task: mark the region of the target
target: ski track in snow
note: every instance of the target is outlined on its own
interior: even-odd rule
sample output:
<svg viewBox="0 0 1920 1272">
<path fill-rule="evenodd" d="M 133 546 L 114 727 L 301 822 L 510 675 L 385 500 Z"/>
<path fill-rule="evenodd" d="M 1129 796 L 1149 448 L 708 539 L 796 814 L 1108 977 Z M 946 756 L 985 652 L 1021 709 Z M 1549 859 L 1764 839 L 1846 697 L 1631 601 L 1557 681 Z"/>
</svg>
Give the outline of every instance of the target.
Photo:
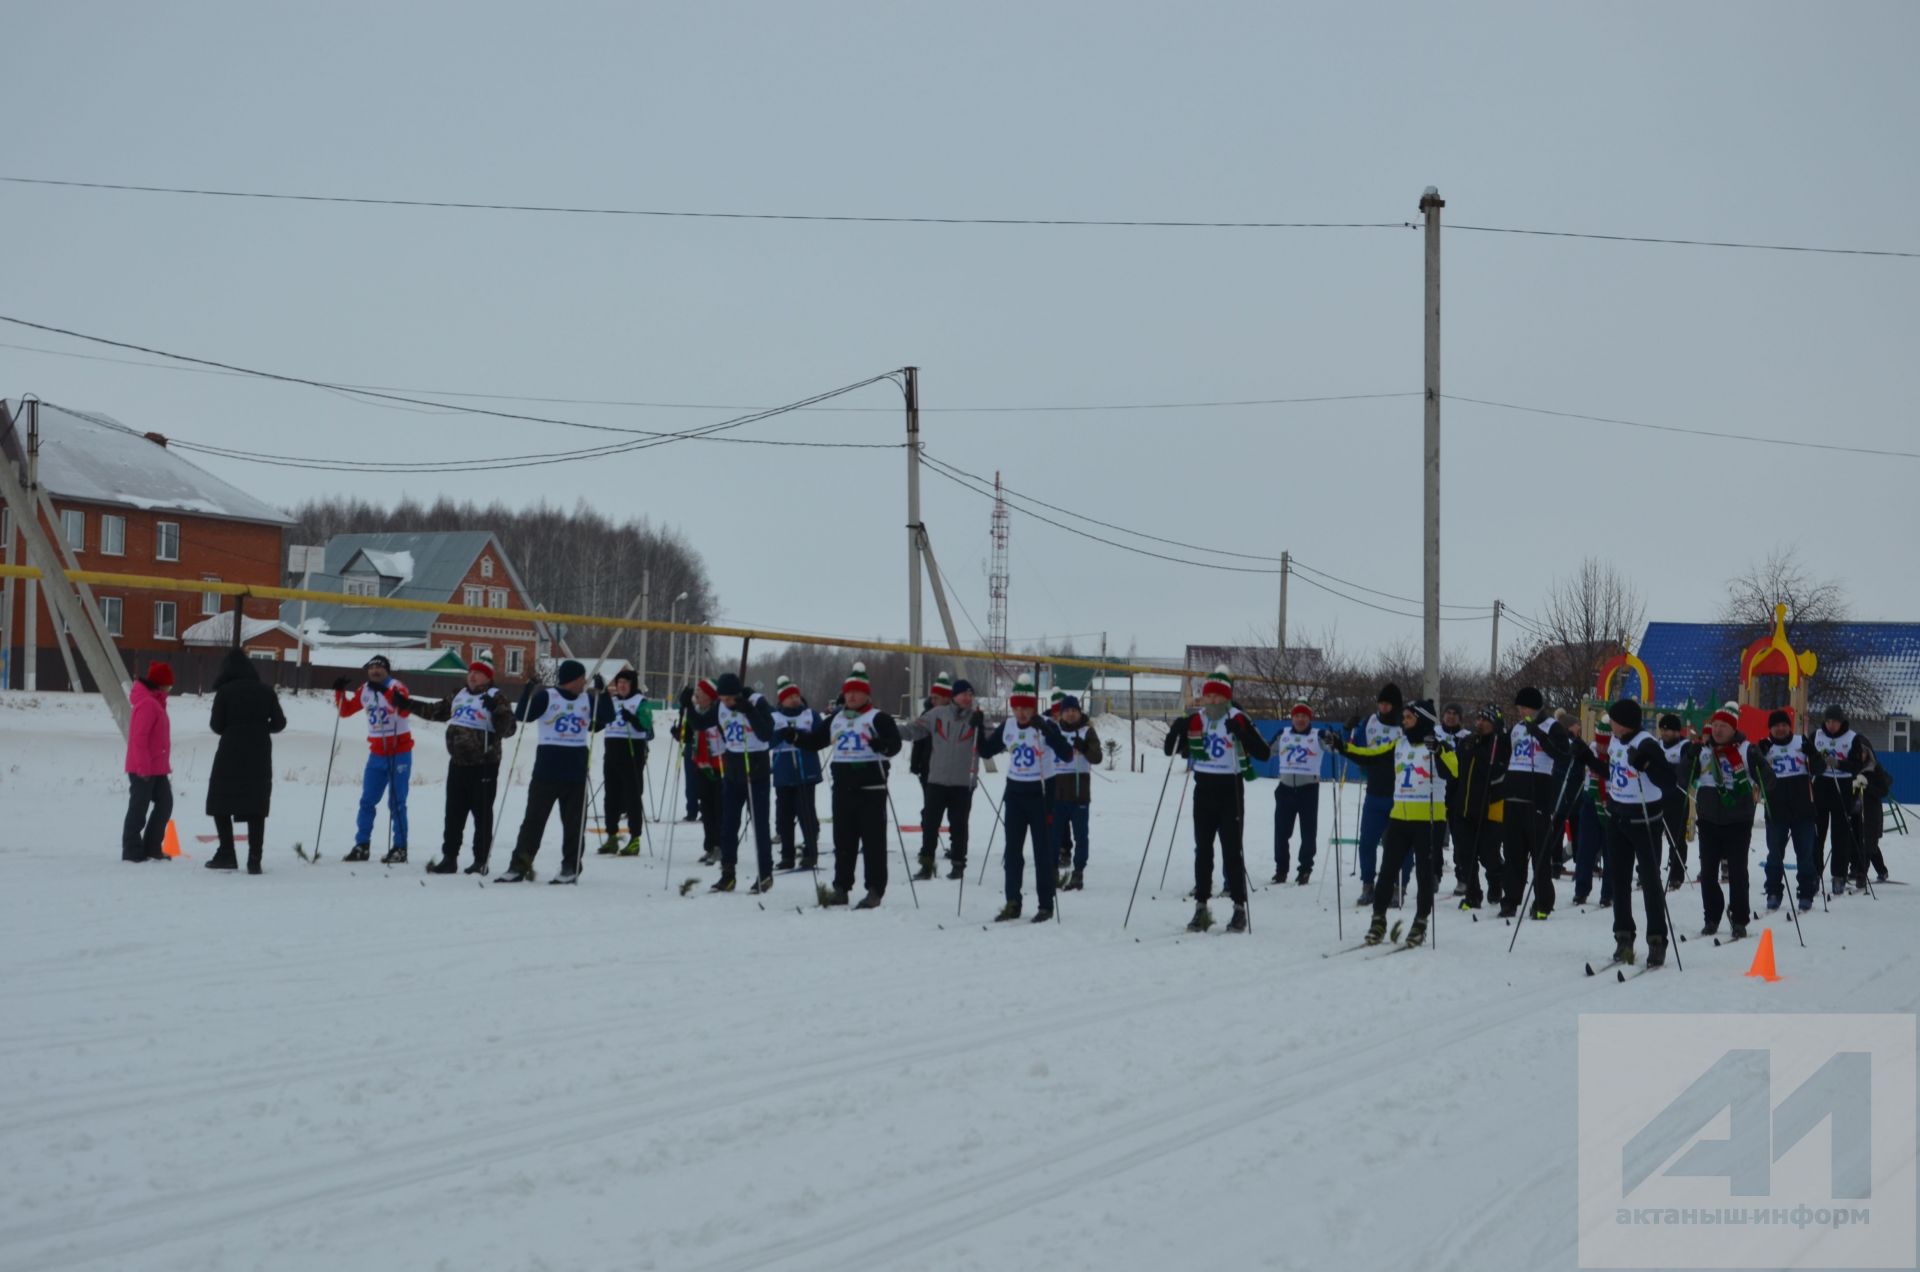
<svg viewBox="0 0 1920 1272">
<path fill-rule="evenodd" d="M 1580 974 L 1611 947 L 1607 921 L 1567 911 L 1522 930 L 1442 908 L 1436 950 L 1326 960 L 1365 927 L 1358 909 L 1335 938 L 1329 790 L 1315 887 L 1257 887 L 1251 936 L 1187 935 L 1188 821 L 1166 890 L 1153 888 L 1177 794 L 1169 787 L 1130 930 L 1119 926 L 1165 771 L 1162 758 L 1096 785 L 1088 890 L 1063 896 L 1060 925 L 992 925 L 1004 876 L 972 865 L 961 919 L 950 881 L 921 883 L 916 911 L 894 854 L 887 905 L 871 915 L 816 909 L 809 875 L 782 876 L 768 896 L 677 895 L 682 878 L 712 879 L 682 825 L 670 875 L 661 857 L 590 858 L 578 889 L 499 888 L 422 873 L 437 848 L 445 757 L 435 725 L 419 729 L 410 866 L 345 865 L 364 743 L 343 727 L 318 867 L 295 858 L 293 841 L 312 843 L 332 721 L 319 701 L 290 702 L 262 879 L 204 872 L 205 699 L 174 702 L 176 820 L 191 861 L 124 867 L 116 852 L 124 789 L 117 734 L 95 703 L 0 693 L 0 895 L 6 898 L 0 1044 L 0 1271 L 123 1268 L 839 1268 L 1572 1268 L 1575 1264 L 1575 1026 L 1582 1011 L 1913 1011 L 1916 1000 L 1906 888 L 1805 915 L 1808 950 L 1774 923 L 1783 983 L 1742 979 L 1754 946 L 1686 942 L 1684 963 L 1623 984 Z M 1250 874 L 1270 872 L 1271 786 L 1249 790 Z M 1697 892 L 1671 895 L 1678 930 L 1699 929 Z M 902 765 L 893 802 L 910 823 L 918 807 Z M 510 839 L 523 800 L 527 750 L 503 822 Z M 544 874 L 558 863 L 557 823 L 540 854 Z M 978 800 L 973 843 L 984 846 L 990 813 Z M 1359 789 L 1349 786 L 1341 821 L 1352 829 Z M 1908 843 L 1885 845 L 1901 875 Z"/>
</svg>

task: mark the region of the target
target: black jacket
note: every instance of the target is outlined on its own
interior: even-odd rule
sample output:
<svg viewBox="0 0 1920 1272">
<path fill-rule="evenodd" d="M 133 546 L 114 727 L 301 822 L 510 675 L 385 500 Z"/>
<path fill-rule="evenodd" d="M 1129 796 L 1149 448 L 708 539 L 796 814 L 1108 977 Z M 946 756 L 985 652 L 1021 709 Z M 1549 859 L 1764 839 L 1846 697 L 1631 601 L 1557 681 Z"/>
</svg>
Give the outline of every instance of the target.
<svg viewBox="0 0 1920 1272">
<path fill-rule="evenodd" d="M 1511 747 L 1510 735 L 1503 728 L 1483 737 L 1477 733 L 1458 745 L 1459 778 L 1448 783 L 1450 796 L 1458 788 L 1460 815 L 1470 821 L 1484 821 L 1490 816 L 1491 806 L 1503 800 L 1507 765 Z"/>
<path fill-rule="evenodd" d="M 261 681 L 252 660 L 241 650 L 230 650 L 224 657 L 215 681 L 209 726 L 220 738 L 208 781 L 205 811 L 210 817 L 223 815 L 244 820 L 265 819 L 269 814 L 273 776 L 272 735 L 285 730 L 286 720 L 273 688 Z"/>
</svg>

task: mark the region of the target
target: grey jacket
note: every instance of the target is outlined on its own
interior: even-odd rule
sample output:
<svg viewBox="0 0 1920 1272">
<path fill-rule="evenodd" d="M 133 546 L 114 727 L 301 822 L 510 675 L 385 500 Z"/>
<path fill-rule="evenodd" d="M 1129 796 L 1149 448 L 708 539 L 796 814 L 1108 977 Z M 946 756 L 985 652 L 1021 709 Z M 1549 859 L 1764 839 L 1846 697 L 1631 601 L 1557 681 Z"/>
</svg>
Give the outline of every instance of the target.
<svg viewBox="0 0 1920 1272">
<path fill-rule="evenodd" d="M 898 724 L 902 742 L 930 739 L 932 746 L 927 779 L 930 784 L 968 788 L 975 779 L 977 768 L 975 756 L 981 714 L 978 710 L 964 711 L 950 703 L 929 709 L 916 720 Z"/>
</svg>

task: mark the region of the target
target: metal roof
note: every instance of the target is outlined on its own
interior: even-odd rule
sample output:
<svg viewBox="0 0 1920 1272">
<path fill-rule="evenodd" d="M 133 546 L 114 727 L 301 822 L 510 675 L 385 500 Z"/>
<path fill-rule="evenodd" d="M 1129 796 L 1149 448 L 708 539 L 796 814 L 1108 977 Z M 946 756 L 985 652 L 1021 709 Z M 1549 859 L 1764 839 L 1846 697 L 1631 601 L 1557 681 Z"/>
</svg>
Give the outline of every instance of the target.
<svg viewBox="0 0 1920 1272">
<path fill-rule="evenodd" d="M 77 411 L 42 401 L 39 412 L 40 436 L 38 479 L 53 497 L 286 526 L 293 523 L 288 514 L 189 462 L 176 451 L 102 414 Z M 23 423 L 7 438 L 7 452 L 23 458 L 25 442 Z M 8 414 L 19 421 L 20 403 L 7 401 Z"/>
<path fill-rule="evenodd" d="M 1768 634 L 1760 625 L 1650 622 L 1637 652 L 1653 674 L 1658 701 L 1669 705 L 1691 700 L 1703 706 L 1737 697 L 1739 654 L 1749 643 Z M 1920 715 L 1920 622 L 1845 622 L 1790 626 L 1789 637 L 1797 648 L 1809 648 L 1824 662 L 1846 657 L 1855 669 L 1874 680 L 1889 715 Z M 1820 674 L 1816 669 L 1812 683 L 1815 700 L 1819 697 Z"/>
<path fill-rule="evenodd" d="M 492 545 L 503 571 L 496 585 L 511 585 L 529 606 L 533 602 L 507 555 L 490 531 L 442 531 L 334 535 L 324 546 L 324 572 L 314 572 L 311 587 L 319 591 L 345 591 L 345 574 L 363 557 L 366 568 L 382 575 L 402 561 L 410 567 L 402 583 L 380 594 L 384 597 L 458 603 L 457 591 L 483 550 Z M 341 603 L 307 603 L 306 622 L 333 639 L 356 633 L 374 633 L 390 637 L 424 639 L 440 616 L 434 613 Z M 282 604 L 281 620 L 297 628 L 301 619 L 301 602 L 291 601 Z"/>
</svg>

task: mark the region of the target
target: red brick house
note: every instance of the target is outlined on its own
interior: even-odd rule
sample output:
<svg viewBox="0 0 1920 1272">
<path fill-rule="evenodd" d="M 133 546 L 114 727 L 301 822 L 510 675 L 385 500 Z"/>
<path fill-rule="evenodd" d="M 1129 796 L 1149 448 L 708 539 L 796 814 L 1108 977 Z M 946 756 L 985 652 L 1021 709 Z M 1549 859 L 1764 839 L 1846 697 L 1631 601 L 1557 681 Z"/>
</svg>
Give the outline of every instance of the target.
<svg viewBox="0 0 1920 1272">
<path fill-rule="evenodd" d="M 157 433 L 140 433 L 108 418 L 42 403 L 39 407 L 38 478 L 54 505 L 57 523 L 48 528 L 71 548 L 81 569 L 200 581 L 213 580 L 273 586 L 281 582 L 285 533 L 292 521 L 284 512 L 187 461 Z M 233 604 L 231 597 L 98 586 L 93 589 L 105 624 L 134 674 L 151 658 L 178 659 L 189 627 Z M 0 687 L 24 686 L 25 587 L 8 583 L 12 598 L 0 644 Z M 56 621 L 42 598 L 36 606 L 37 688 L 66 688 L 64 664 L 56 644 Z M 0 460 L 26 469 L 27 423 L 17 403 L 0 403 Z M 248 626 L 277 617 L 277 602 L 258 599 L 247 604 Z M 27 563 L 23 543 L 13 533 L 9 509 L 0 528 L 18 563 Z M 264 642 L 260 654 L 291 647 L 294 642 L 283 638 Z"/>
<path fill-rule="evenodd" d="M 486 531 L 339 534 L 327 542 L 317 569 L 289 576 L 287 585 L 343 594 L 340 603 L 286 602 L 280 607 L 280 622 L 320 647 L 352 646 L 367 651 L 450 650 L 463 660 L 483 659 L 491 663 L 502 681 L 523 679 L 551 654 L 551 629 L 543 623 L 356 605 L 352 597 L 396 597 L 494 609 L 535 609 L 535 604 L 496 536 Z"/>
</svg>

